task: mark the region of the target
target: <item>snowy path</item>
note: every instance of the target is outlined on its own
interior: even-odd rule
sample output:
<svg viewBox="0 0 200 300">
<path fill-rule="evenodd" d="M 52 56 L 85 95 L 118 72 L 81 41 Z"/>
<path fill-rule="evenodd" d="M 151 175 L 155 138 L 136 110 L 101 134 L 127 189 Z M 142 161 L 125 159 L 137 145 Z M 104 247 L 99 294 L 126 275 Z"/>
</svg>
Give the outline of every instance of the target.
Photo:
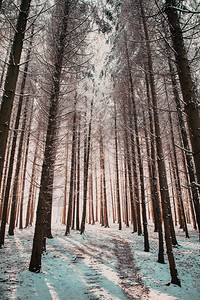
<svg viewBox="0 0 200 300">
<path fill-rule="evenodd" d="M 73 241 L 69 240 L 69 248 L 73 250 L 74 256 L 73 264 L 74 262 L 78 271 L 83 270 L 80 277 L 84 277 L 88 288 L 87 294 L 88 298 L 86 299 L 147 299 L 147 289 L 145 289 L 141 279 L 137 273 L 137 269 L 135 265 L 133 255 L 130 247 L 128 243 L 113 233 L 107 232 L 103 229 L 98 231 L 98 239 L 95 233 L 90 234 L 90 240 L 86 239 L 87 242 L 83 244 L 74 240 Z M 65 237 L 64 239 L 63 247 L 66 242 Z"/>
<path fill-rule="evenodd" d="M 93 300 L 102 299 L 114 300 L 137 299 L 147 299 L 148 291 L 144 286 L 140 277 L 137 272 L 132 252 L 128 242 L 119 237 L 115 234 L 105 229 L 98 229 L 98 233 L 94 232 L 90 232 L 89 236 L 86 234 L 81 236 L 76 232 L 72 232 L 72 236 L 64 237 L 64 227 L 62 227 L 54 233 L 54 239 L 48 240 L 47 253 L 43 258 L 42 265 L 42 274 L 34 274 L 27 271 L 30 255 L 32 240 L 32 229 L 27 229 L 23 231 L 18 231 L 15 237 L 9 237 L 7 243 L 7 248 L 0 251 L 7 257 L 2 265 L 1 263 L 0 288 L 0 299 L 39 299 L 43 300 L 54 299 L 72 300 L 87 299 Z"/>
<path fill-rule="evenodd" d="M 3 300 L 51 300 L 104 300 L 151 299 L 156 300 L 189 299 L 196 300 L 200 299 L 200 289 L 199 285 L 200 271 L 200 267 L 199 244 L 196 240 L 196 234 L 194 231 L 193 242 L 184 238 L 182 233 L 178 233 L 181 246 L 175 250 L 178 263 L 178 268 L 183 285 L 183 289 L 173 285 L 169 286 L 165 285 L 170 280 L 168 264 L 163 265 L 156 263 L 156 255 L 157 241 L 153 232 L 150 235 L 150 240 L 151 250 L 148 254 L 143 251 L 143 236 L 138 237 L 136 234 L 131 234 L 131 228 L 124 228 L 120 232 L 115 224 L 112 228 L 103 228 L 98 225 L 92 226 L 88 226 L 85 234 L 81 235 L 76 231 L 72 231 L 68 237 L 64 236 L 65 227 L 60 225 L 53 229 L 54 239 L 47 240 L 47 254 L 44 255 L 42 261 L 42 272 L 39 274 L 35 274 L 28 271 L 32 245 L 33 232 L 33 228 L 25 229 L 21 231 L 17 229 L 14 237 L 6 237 L 6 248 L 0 250 L 1 261 L 0 268 L 0 299 Z M 185 272 L 185 270 L 190 270 L 190 272 Z"/>
</svg>

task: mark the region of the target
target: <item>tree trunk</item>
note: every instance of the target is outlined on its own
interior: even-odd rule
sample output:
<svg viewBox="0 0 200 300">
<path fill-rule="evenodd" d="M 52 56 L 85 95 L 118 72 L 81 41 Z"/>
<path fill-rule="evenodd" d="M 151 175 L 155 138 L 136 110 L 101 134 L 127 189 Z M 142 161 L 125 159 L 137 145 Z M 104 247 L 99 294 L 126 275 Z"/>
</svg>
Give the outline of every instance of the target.
<svg viewBox="0 0 200 300">
<path fill-rule="evenodd" d="M 175 73 L 171 62 L 169 58 L 168 60 L 170 71 L 172 85 L 174 97 L 176 104 L 177 111 L 180 127 L 182 138 L 183 144 L 185 151 L 185 155 L 187 163 L 188 171 L 189 175 L 192 194 L 193 198 L 192 198 L 194 206 L 196 217 L 199 233 L 200 231 L 200 208 L 198 190 L 197 186 L 194 184 L 196 180 L 195 175 L 194 168 L 194 164 L 193 162 L 188 139 L 187 131 L 185 125 L 181 103 L 181 100 L 179 96 L 177 84 L 175 76 Z"/>
<path fill-rule="evenodd" d="M 72 137 L 72 144 L 71 159 L 71 163 L 70 182 L 69 198 L 68 203 L 68 209 L 67 222 L 65 234 L 66 235 L 70 233 L 70 229 L 72 220 L 72 213 L 73 195 L 74 184 L 75 170 L 76 172 L 75 168 L 76 150 L 76 130 L 77 125 L 76 122 L 77 118 L 76 107 L 77 99 L 77 95 L 75 95 L 74 110 L 73 124 Z"/>
<path fill-rule="evenodd" d="M 9 134 L 7 149 L 6 152 L 6 156 L 4 169 L 4 173 L 2 178 L 2 182 L 0 182 L 1 188 L 1 199 L 0 216 L 0 220 L 2 220 L 2 216 L 4 203 L 5 194 L 7 178 L 8 175 L 9 163 L 10 154 L 12 145 L 13 135 L 11 131 Z"/>
<path fill-rule="evenodd" d="M 94 206 L 93 191 L 93 183 L 92 168 L 90 171 L 90 178 L 89 193 L 89 204 L 90 202 L 89 212 L 90 224 L 94 225 L 95 224 L 94 217 Z M 92 159 L 91 161 L 91 168 L 92 166 Z"/>
<path fill-rule="evenodd" d="M 128 72 L 129 87 L 130 97 L 128 97 L 129 106 L 129 121 L 130 131 L 131 147 L 132 161 L 133 167 L 134 185 L 134 189 L 135 203 L 137 219 L 137 229 L 138 235 L 142 235 L 141 219 L 140 206 L 139 189 L 138 176 L 136 158 L 136 148 L 137 140 L 135 144 L 134 138 L 134 129 L 135 129 L 135 130 L 136 140 L 138 137 L 138 132 L 137 121 L 136 108 L 134 95 L 134 91 L 132 75 L 131 70 L 130 60 L 128 48 L 126 35 L 124 36 L 125 42 L 126 56 Z M 133 124 L 133 120 L 134 122 L 135 128 L 134 127 Z"/>
<path fill-rule="evenodd" d="M 100 182 L 100 223 L 103 227 L 104 225 L 104 216 L 103 201 L 103 176 L 102 171 L 101 169 Z"/>
<path fill-rule="evenodd" d="M 29 270 L 33 272 L 40 272 L 41 266 L 41 259 L 42 251 L 44 243 L 45 235 L 51 238 L 52 237 L 51 232 L 51 228 L 49 223 L 47 224 L 48 228 L 45 228 L 45 223 L 49 221 L 49 217 L 47 220 L 47 214 L 50 215 L 51 211 L 53 184 L 53 169 L 55 158 L 55 151 L 53 143 L 53 140 L 55 140 L 55 119 L 57 107 L 57 101 L 52 101 L 49 111 L 49 116 L 45 147 L 44 157 L 43 161 L 39 197 L 38 201 L 36 221 L 32 252 L 31 259 L 29 267 Z"/>
<path fill-rule="evenodd" d="M 67 201 L 67 191 L 68 175 L 68 152 L 69 148 L 68 143 L 68 139 L 69 131 L 67 134 L 67 139 L 66 152 L 65 156 L 66 154 L 65 163 L 65 175 L 64 192 L 63 209 L 62 220 L 62 224 L 66 225 L 66 217 Z"/>
<path fill-rule="evenodd" d="M 32 171 L 30 183 L 29 192 L 27 208 L 26 219 L 25 227 L 28 227 L 31 223 L 31 205 L 34 193 L 34 187 L 36 176 L 36 171 L 37 159 L 38 153 L 39 141 L 40 133 L 39 129 L 37 134 L 36 141 L 36 145 L 34 154 L 34 158 L 32 167 Z"/>
<path fill-rule="evenodd" d="M 184 226 L 185 234 L 186 232 L 186 237 L 189 238 L 189 236 L 186 219 L 184 206 L 183 203 L 181 187 L 180 176 L 179 177 L 178 161 L 176 151 L 176 149 L 174 133 L 173 127 L 171 114 L 170 109 L 168 96 L 166 84 L 166 82 L 164 79 L 165 87 L 165 92 L 168 103 L 168 109 L 170 128 L 171 138 L 173 151 L 174 161 L 175 162 L 176 176 L 177 184 L 178 200 L 180 204 L 182 217 L 183 222 Z"/>
<path fill-rule="evenodd" d="M 100 132 L 100 162 L 102 174 L 103 191 L 103 195 L 104 201 L 103 206 L 104 224 L 105 227 L 109 227 L 108 218 L 107 201 L 106 185 L 105 170 L 105 165 L 104 150 L 103 141 L 102 132 Z"/>
<path fill-rule="evenodd" d="M 88 132 L 88 136 L 86 137 L 85 135 L 85 144 L 84 148 L 85 153 L 84 166 L 84 182 L 83 201 L 83 208 L 81 226 L 81 234 L 83 234 L 85 230 L 86 211 L 87 198 L 88 182 L 88 177 L 89 163 L 90 151 L 91 133 L 92 120 L 93 106 L 93 98 L 91 101 L 90 118 Z"/>
<path fill-rule="evenodd" d="M 117 129 L 117 120 L 116 105 L 116 101 L 114 101 L 115 117 L 115 156 L 116 174 L 116 184 L 117 202 L 117 212 L 118 218 L 119 230 L 123 229 L 122 228 L 121 213 L 120 196 L 119 178 L 119 174 L 118 157 L 118 146 Z"/>
<path fill-rule="evenodd" d="M 128 139 L 127 126 L 125 109 L 125 105 L 123 103 L 123 114 L 124 122 L 125 140 L 125 150 L 127 163 L 127 167 L 129 184 L 130 201 L 131 205 L 131 220 L 133 223 L 133 232 L 137 232 L 137 225 L 135 209 L 133 194 L 133 190 L 132 175 L 131 165 L 130 158 L 129 143 Z"/>
<path fill-rule="evenodd" d="M 170 160 L 169 162 L 169 170 L 171 182 L 172 196 L 173 200 L 174 216 L 175 226 L 177 226 L 177 219 L 176 206 L 175 195 L 173 183 L 174 182 L 172 172 L 172 164 Z"/>
<path fill-rule="evenodd" d="M 8 45 L 7 52 L 3 66 L 0 80 L 0 88 L 2 87 L 4 79 L 6 69 L 8 62 L 10 49 L 10 45 Z M 0 100 L 0 104 L 1 106 L 1 102 Z"/>
<path fill-rule="evenodd" d="M 21 130 L 19 143 L 17 159 L 15 172 L 14 177 L 13 190 L 12 199 L 10 220 L 9 229 L 9 235 L 14 235 L 14 231 L 16 218 L 16 214 L 17 206 L 19 202 L 18 200 L 19 196 L 19 179 L 21 164 L 22 157 L 23 151 L 22 152 L 25 129 L 27 114 L 27 105 L 28 97 L 27 100 L 25 104 L 25 108 L 23 122 Z"/>
<path fill-rule="evenodd" d="M 109 163 L 109 173 L 110 189 L 111 200 L 112 210 L 112 215 L 113 223 L 115 223 L 116 219 L 116 213 L 114 197 L 113 189 L 113 185 L 111 173 L 110 162 Z"/>
<path fill-rule="evenodd" d="M 77 171 L 76 173 L 77 169 L 77 145 L 75 145 L 75 156 L 74 167 L 74 171 L 73 188 L 73 195 L 72 210 L 72 214 L 71 229 L 74 229 L 75 227 L 75 220 L 76 204 L 77 188 Z M 77 131 L 76 133 L 76 140 L 77 138 Z M 76 126 L 77 128 L 77 123 Z"/>
<path fill-rule="evenodd" d="M 98 216 L 99 207 L 98 200 L 99 202 L 98 193 L 98 184 L 97 175 L 97 171 L 96 160 L 95 162 L 95 196 L 96 202 L 95 200 L 96 205 L 95 214 L 95 220 L 97 223 L 99 219 Z"/>
<path fill-rule="evenodd" d="M 184 41 L 183 35 L 181 27 L 177 10 L 177 5 L 176 0 L 166 0 L 165 9 L 166 14 L 168 18 L 174 50 L 178 73 L 182 92 L 184 104 L 185 113 L 186 113 L 192 148 L 196 171 L 198 183 L 200 184 L 200 122 L 198 102 L 199 103 L 195 90 L 195 85 L 192 79 L 190 67 L 185 46 Z"/>
<path fill-rule="evenodd" d="M 158 188 L 159 183 L 158 182 L 157 176 L 156 159 L 156 153 L 155 148 L 154 135 L 153 118 L 151 110 L 151 103 L 150 94 L 149 83 L 149 79 L 147 74 L 145 74 L 146 89 L 147 93 L 148 109 L 149 118 L 150 126 L 150 134 L 151 152 L 149 164 L 149 173 L 152 179 L 151 180 L 151 194 L 153 206 L 154 216 L 154 232 L 158 231 L 159 244 L 158 257 L 158 262 L 160 263 L 164 263 L 164 244 L 163 237 L 162 220 L 161 213 L 160 200 Z M 144 117 L 144 125 L 146 124 L 145 119 Z"/>
<path fill-rule="evenodd" d="M 80 116 L 78 122 L 79 122 L 78 129 L 78 135 L 77 148 L 78 146 L 77 155 L 77 194 L 76 201 L 77 199 L 76 214 L 76 230 L 79 230 L 79 224 L 80 220 L 79 219 L 80 197 Z"/>
<path fill-rule="evenodd" d="M 57 120 L 60 86 L 61 76 L 66 43 L 69 9 L 70 3 L 66 1 L 63 10 L 62 23 L 61 21 L 62 27 L 58 29 L 58 38 L 55 45 L 55 50 L 56 54 L 54 58 L 53 65 L 53 70 L 51 80 L 52 88 L 50 96 L 50 104 L 48 118 L 47 132 L 46 137 L 41 179 L 37 211 L 36 222 L 33 245 L 31 259 L 29 267 L 29 270 L 33 272 L 40 272 L 41 266 L 41 258 L 43 246 L 45 243 L 45 235 L 50 238 L 52 237 L 51 230 L 51 217 L 52 207 L 53 185 L 54 169 L 56 154 L 56 140 Z M 46 228 L 44 227 L 46 222 Z"/>
<path fill-rule="evenodd" d="M 7 73 L 5 81 L 4 90 L 0 111 L 0 181 L 1 183 L 4 162 L 7 142 L 9 127 L 13 104 L 15 93 L 19 72 L 19 68 L 24 39 L 29 11 L 31 0 L 22 0 L 21 3 L 13 42 L 10 53 L 9 65 L 8 66 Z M 3 240 L 0 243 L 2 245 Z"/>
<path fill-rule="evenodd" d="M 158 159 L 158 164 L 159 176 L 161 195 L 161 200 L 164 223 L 165 231 L 165 238 L 169 263 L 171 278 L 171 283 L 175 284 L 180 286 L 181 284 L 178 276 L 173 253 L 172 245 L 170 224 L 169 215 L 169 207 L 170 203 L 166 172 L 164 158 L 161 136 L 159 118 L 157 104 L 157 99 L 154 78 L 152 59 L 148 32 L 144 10 L 142 0 L 140 0 L 140 6 L 143 25 L 145 37 L 147 54 L 148 58 L 148 62 L 149 74 L 153 106 L 154 119 L 155 127 L 156 139 L 156 143 Z"/>
<path fill-rule="evenodd" d="M 18 203 L 18 191 L 19 177 L 21 164 L 22 156 L 22 149 L 25 131 L 26 120 L 27 116 L 27 108 L 29 99 L 27 96 L 24 106 L 24 113 L 20 135 L 19 142 L 17 158 L 15 173 L 14 178 L 14 182 L 12 198 L 12 206 L 10 219 L 9 230 L 9 235 L 14 235 L 15 222 L 16 218 L 16 210 Z M 18 119 L 16 123 L 16 127 L 18 128 L 19 126 L 19 122 L 22 109 L 22 107 L 24 100 L 24 94 L 26 85 L 28 70 L 29 63 L 32 49 L 33 35 L 33 31 L 34 29 L 32 27 L 32 34 L 28 51 L 25 64 L 24 69 L 21 87 L 19 101 L 18 107 L 19 109 L 17 116 Z"/>
<path fill-rule="evenodd" d="M 23 174 L 22 183 L 21 203 L 20 206 L 20 219 L 19 228 L 22 229 L 23 229 L 23 213 L 24 199 L 25 185 L 26 179 L 26 175 L 28 159 L 29 146 L 30 140 L 31 126 L 32 122 L 33 108 L 33 100 L 32 103 L 30 117 L 28 128 L 28 134 L 25 143 L 25 158 Z"/>
<path fill-rule="evenodd" d="M 15 154 L 16 148 L 18 131 L 19 127 L 21 111 L 22 111 L 23 100 L 23 96 L 22 95 L 19 99 L 16 118 L 15 119 L 14 131 L 10 156 L 9 163 L 7 179 L 5 192 L 4 199 L 4 203 L 3 210 L 1 227 L 0 234 L 0 249 L 2 245 L 4 245 L 5 232 L 6 222 L 8 207 L 9 198 L 11 190 L 11 185 L 13 173 L 14 163 Z M 24 80 L 22 83 L 21 89 L 24 90 L 25 84 Z M 24 74 L 24 77 L 26 82 L 26 77 Z M 12 204 L 15 205 L 15 202 Z M 12 208 L 15 209 L 15 207 Z"/>
<path fill-rule="evenodd" d="M 129 227 L 129 220 L 128 205 L 128 186 L 127 171 L 127 164 L 126 153 L 125 151 L 124 158 L 124 182 L 125 188 L 124 186 L 125 192 L 124 190 L 125 194 L 125 208 L 124 206 L 125 214 L 125 221 L 126 227 Z"/>
<path fill-rule="evenodd" d="M 149 122 L 150 132 L 150 149 L 149 174 L 151 177 L 151 183 L 150 181 L 151 187 L 151 195 L 153 210 L 154 231 L 155 232 L 159 231 L 158 227 L 160 227 L 158 224 L 159 220 L 158 220 L 159 216 L 156 212 L 158 208 L 160 211 L 160 200 L 158 188 L 159 184 L 157 177 L 156 158 L 155 142 L 154 138 L 155 134 L 154 127 L 153 123 L 154 123 L 152 112 L 151 103 L 150 93 L 149 80 L 147 73 L 145 73 L 146 91 L 147 95 L 148 109 Z M 161 217 L 161 211 L 160 213 L 160 219 Z M 161 225 L 161 229 L 162 229 L 162 224 Z M 161 219 L 160 220 L 162 222 Z"/>
</svg>

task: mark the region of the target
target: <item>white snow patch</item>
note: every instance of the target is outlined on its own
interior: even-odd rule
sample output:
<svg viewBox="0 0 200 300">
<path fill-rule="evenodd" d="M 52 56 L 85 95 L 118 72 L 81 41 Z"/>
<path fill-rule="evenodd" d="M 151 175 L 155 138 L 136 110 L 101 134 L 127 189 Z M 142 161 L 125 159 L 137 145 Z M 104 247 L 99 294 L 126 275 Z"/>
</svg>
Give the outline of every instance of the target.
<svg viewBox="0 0 200 300">
<path fill-rule="evenodd" d="M 157 258 L 158 243 L 157 234 L 153 232 L 153 225 L 149 226 L 149 237 L 151 249 L 149 253 L 143 252 L 143 236 L 137 236 L 137 234 L 132 234 L 132 228 L 124 228 L 120 232 L 117 225 L 113 225 L 109 228 L 104 228 L 98 225 L 87 225 L 85 234 L 81 235 L 76 231 L 72 231 L 68 237 L 64 236 L 65 228 L 63 225 L 54 225 L 53 231 L 54 239 L 47 240 L 47 253 L 43 255 L 42 264 L 42 272 L 38 274 L 30 273 L 28 269 L 31 253 L 33 234 L 33 228 L 29 228 L 22 230 L 17 229 L 14 237 L 6 236 L 5 244 L 5 248 L 0 249 L 1 260 L 0 271 L 0 299 L 7 300 L 17 299 L 26 300 L 33 300 L 37 299 L 54 300 L 88 300 L 107 299 L 114 300 L 137 299 L 168 300 L 173 300 L 177 299 L 184 300 L 200 300 L 200 252 L 197 232 L 190 228 L 190 239 L 186 239 L 182 230 L 177 230 L 178 247 L 174 248 L 174 253 L 179 277 L 181 281 L 182 287 L 179 287 L 172 284 L 168 286 L 170 279 L 168 263 L 166 258 L 166 264 L 160 264 L 156 262 Z M 120 265 L 120 259 L 126 258 L 126 251 L 124 252 L 125 245 L 129 245 L 132 257 L 135 259 L 135 264 L 139 269 L 136 275 L 132 267 L 134 264 L 129 265 L 125 263 Z M 120 258 L 116 255 L 118 247 L 121 247 L 119 252 Z"/>
</svg>

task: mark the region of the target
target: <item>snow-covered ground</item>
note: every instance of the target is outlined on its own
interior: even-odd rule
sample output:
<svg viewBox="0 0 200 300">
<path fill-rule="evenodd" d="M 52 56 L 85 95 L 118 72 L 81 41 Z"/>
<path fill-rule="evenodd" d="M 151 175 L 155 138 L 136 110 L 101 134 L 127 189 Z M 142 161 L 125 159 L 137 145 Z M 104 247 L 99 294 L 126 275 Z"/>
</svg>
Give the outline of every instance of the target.
<svg viewBox="0 0 200 300">
<path fill-rule="evenodd" d="M 1 263 L 0 268 L 0 299 L 32 300 L 36 299 L 47 300 L 88 300 L 107 299 L 111 300 L 138 299 L 169 300 L 173 299 L 190 300 L 200 300 L 200 246 L 197 233 L 190 228 L 190 239 L 186 239 L 182 231 L 177 229 L 177 236 L 179 245 L 174 251 L 179 276 L 181 280 L 182 287 L 167 284 L 170 280 L 167 258 L 164 265 L 156 262 L 158 245 L 157 234 L 153 232 L 153 227 L 149 224 L 150 252 L 146 254 L 143 250 L 143 236 L 137 236 L 129 227 L 119 231 L 117 225 L 113 225 L 109 228 L 104 228 L 98 225 L 87 225 L 85 234 L 81 235 L 76 231 L 72 231 L 68 237 L 64 236 L 65 226 L 61 225 L 56 225 L 53 230 L 54 238 L 47 241 L 47 253 L 43 256 L 41 273 L 35 274 L 28 271 L 29 262 L 31 253 L 33 233 L 33 228 L 28 228 L 21 231 L 17 229 L 14 237 L 6 236 L 5 248 L 0 250 Z"/>
</svg>

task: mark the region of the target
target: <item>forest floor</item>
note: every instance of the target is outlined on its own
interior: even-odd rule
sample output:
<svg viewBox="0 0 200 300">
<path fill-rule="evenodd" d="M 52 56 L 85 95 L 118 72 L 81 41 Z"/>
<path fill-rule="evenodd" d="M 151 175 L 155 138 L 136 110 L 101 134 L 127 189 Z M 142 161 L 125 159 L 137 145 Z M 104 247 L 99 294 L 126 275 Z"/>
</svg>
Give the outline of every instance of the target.
<svg viewBox="0 0 200 300">
<path fill-rule="evenodd" d="M 72 230 L 69 236 L 64 236 L 65 226 L 61 225 L 56 225 L 53 230 L 54 238 L 47 240 L 47 252 L 42 258 L 42 273 L 35 274 L 28 271 L 32 245 L 33 233 L 34 229 L 30 227 L 23 230 L 16 229 L 15 237 L 6 236 L 5 248 L 0 249 L 1 262 L 0 267 L 0 299 L 7 300 L 15 299 L 22 300 L 32 300 L 36 299 L 43 300 L 94 300 L 103 299 L 114 300 L 137 299 L 170 300 L 174 299 L 195 300 L 200 300 L 200 245 L 197 232 L 190 228 L 190 239 L 186 239 L 182 231 L 177 229 L 177 235 L 179 246 L 174 248 L 174 252 L 179 276 L 182 286 L 168 285 L 170 279 L 168 263 L 166 258 L 166 264 L 157 264 L 157 249 L 158 245 L 157 234 L 153 232 L 153 226 L 149 224 L 150 253 L 143 252 L 143 236 L 137 236 L 129 227 L 119 231 L 117 225 L 113 225 L 109 228 L 104 228 L 98 225 L 87 225 L 85 234 L 81 235 L 76 231 Z"/>
</svg>

